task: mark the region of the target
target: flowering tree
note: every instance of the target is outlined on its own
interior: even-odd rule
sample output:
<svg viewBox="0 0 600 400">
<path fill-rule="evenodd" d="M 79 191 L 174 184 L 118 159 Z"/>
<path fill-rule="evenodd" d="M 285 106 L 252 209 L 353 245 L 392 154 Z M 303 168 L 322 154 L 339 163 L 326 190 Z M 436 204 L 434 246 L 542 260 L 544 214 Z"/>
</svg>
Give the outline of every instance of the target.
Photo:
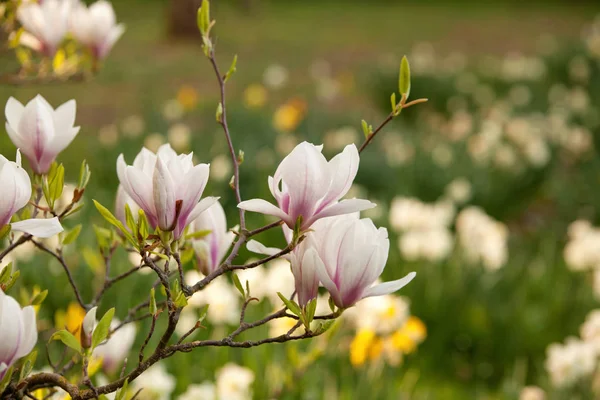
<svg viewBox="0 0 600 400">
<path fill-rule="evenodd" d="M 322 147 L 304 141 L 290 152 L 267 182 L 276 204 L 263 199 L 242 200 L 239 170 L 245 155 L 233 145 L 227 120 L 226 83 L 236 71 L 236 57 L 228 71 L 223 74 L 216 60 L 211 30 L 215 22 L 210 19 L 208 0 L 198 9 L 198 26 L 202 35 L 204 53 L 214 69 L 221 93 L 215 120 L 221 125 L 233 164 L 233 176 L 230 184 L 238 204 L 239 225 L 230 230 L 218 197 L 204 194 L 210 171 L 209 164 L 195 164 L 192 154 L 178 154 L 167 144 L 154 153 L 144 147 L 130 166 L 121 154 L 117 161 L 118 188 L 115 213 L 94 200 L 96 208 L 113 229 L 94 228 L 105 270 L 103 283 L 91 299 L 84 299 L 63 253 L 63 247 L 75 242 L 82 226 L 64 232 L 60 221 L 80 210 L 91 172 L 84 160 L 71 201 L 63 205 L 58 201 L 63 193 L 65 170 L 55 159 L 77 135 L 75 100 L 54 108 L 40 95 L 24 105 L 12 97 L 6 103 L 6 131 L 18 149 L 15 162 L 0 157 L 0 182 L 6 194 L 0 197 L 0 222 L 2 237 L 8 237 L 8 245 L 0 254 L 0 262 L 21 245 L 29 242 L 58 261 L 66 274 L 75 299 L 87 313 L 75 327 L 54 332 L 50 341 L 59 341 L 71 358 L 67 362 L 49 360 L 48 372 L 31 373 L 37 353 L 31 351 L 38 339 L 34 307 L 42 303 L 47 292 L 33 293 L 28 306 L 22 308 L 9 293 L 19 275 L 10 264 L 0 273 L 0 392 L 5 399 L 21 399 L 41 388 L 60 388 L 76 400 L 96 398 L 117 392 L 116 399 L 126 399 L 127 387 L 160 360 L 201 347 L 222 346 L 243 348 L 313 338 L 326 332 L 338 316 L 364 298 L 394 293 L 415 278 L 414 272 L 401 279 L 383 283 L 377 282 L 387 262 L 389 242 L 386 228 L 377 228 L 369 218 L 359 218 L 359 212 L 376 206 L 366 199 L 344 199 L 359 169 L 360 156 L 385 125 L 407 108 L 426 99 L 409 102 L 410 74 L 407 59 L 401 62 L 399 84 L 400 101 L 391 96 L 392 112 L 375 130 L 363 120 L 365 140 L 359 149 L 352 143 L 329 161 L 322 155 Z M 219 276 L 257 267 L 280 257 L 289 260 L 296 290 L 291 296 L 277 293 L 286 306 L 256 321 L 247 322 L 244 313 L 254 299 L 250 284 L 243 285 L 236 274 L 229 274 L 244 299 L 237 328 L 220 340 L 188 340 L 201 325 L 202 318 L 177 340 L 173 339 L 182 313 L 191 298 L 214 283 Z M 72 29 L 96 60 L 102 59 L 124 29 L 115 25 L 106 4 L 101 1 L 87 9 L 78 9 L 78 21 L 97 19 L 105 24 L 75 24 Z M 116 321 L 112 307 L 97 321 L 97 305 L 109 305 L 110 299 L 104 296 L 108 289 L 133 277 L 142 269 L 150 270 L 157 278 L 145 301 L 129 309 L 124 320 Z M 25 28 L 36 34 L 28 19 L 42 24 L 46 15 L 56 23 L 68 1 L 46 0 L 16 13 Z M 254 340 L 239 341 L 240 334 L 284 317 L 297 321 L 286 333 Z M 152 322 L 134 364 L 112 355 L 126 353 L 135 335 L 134 322 L 148 317 Z M 140 256 L 140 264 L 117 276 L 111 275 L 111 261 L 118 246 Z M 102 355 L 108 369 L 122 371 L 116 380 L 95 386 L 89 372 L 92 357 Z M 64 32 L 51 32 L 47 25 L 35 35 L 41 55 L 53 56 Z M 190 284 L 184 278 L 183 251 L 194 249 L 202 276 Z M 281 228 L 287 244 L 283 249 L 269 248 L 255 240 L 262 232 Z M 275 222 L 251 229 L 244 218 L 247 211 L 275 216 Z M 266 256 L 251 263 L 237 264 L 237 256 L 243 247 Z M 319 286 L 328 291 L 330 312 L 316 314 Z M 28 160 L 34 176 L 32 180 L 21 165 L 21 151 Z M 50 245 L 40 239 L 60 234 L 58 245 Z M 65 378 L 66 372 L 79 371 L 76 383 Z M 159 335 L 158 345 L 149 350 L 151 338 Z M 166 319 L 164 330 L 156 323 L 162 318 Z"/>
</svg>

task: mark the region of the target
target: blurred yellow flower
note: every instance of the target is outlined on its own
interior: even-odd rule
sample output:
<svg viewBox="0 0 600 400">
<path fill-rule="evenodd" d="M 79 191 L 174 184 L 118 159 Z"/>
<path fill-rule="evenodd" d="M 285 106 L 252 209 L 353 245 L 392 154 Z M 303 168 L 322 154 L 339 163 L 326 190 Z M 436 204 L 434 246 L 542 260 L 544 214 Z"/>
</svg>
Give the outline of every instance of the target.
<svg viewBox="0 0 600 400">
<path fill-rule="evenodd" d="M 275 112 L 273 119 L 273 125 L 278 131 L 285 132 L 291 132 L 295 130 L 305 116 L 307 106 L 304 100 L 296 98 L 289 101 L 278 108 Z"/>
<path fill-rule="evenodd" d="M 188 85 L 183 85 L 179 90 L 177 94 L 177 101 L 180 103 L 184 110 L 189 111 L 195 108 L 198 102 L 198 94 L 197 90 L 193 87 Z"/>
<path fill-rule="evenodd" d="M 366 362 L 367 358 L 370 354 L 370 349 L 373 343 L 376 339 L 374 331 L 369 329 L 363 329 L 358 331 L 350 345 L 350 361 L 353 366 L 361 366 Z"/>
<path fill-rule="evenodd" d="M 103 357 L 100 357 L 92 356 L 89 361 L 88 368 L 88 373 L 90 377 L 94 375 L 97 371 L 99 371 L 103 364 Z"/>
<path fill-rule="evenodd" d="M 413 352 L 416 348 L 418 344 L 422 342 L 425 338 L 427 333 L 425 324 L 417 317 L 411 316 L 403 326 L 392 335 L 392 345 L 399 350 L 406 354 Z"/>
<path fill-rule="evenodd" d="M 264 86 L 257 84 L 251 84 L 245 89 L 244 94 L 244 103 L 247 108 L 260 108 L 264 106 L 267 100 L 268 93 Z"/>
<path fill-rule="evenodd" d="M 66 329 L 70 332 L 77 338 L 79 338 L 83 320 L 86 314 L 85 310 L 78 304 L 74 302 L 69 304 L 66 312 L 62 310 L 58 310 L 55 315 L 55 325 L 57 329 Z"/>
</svg>

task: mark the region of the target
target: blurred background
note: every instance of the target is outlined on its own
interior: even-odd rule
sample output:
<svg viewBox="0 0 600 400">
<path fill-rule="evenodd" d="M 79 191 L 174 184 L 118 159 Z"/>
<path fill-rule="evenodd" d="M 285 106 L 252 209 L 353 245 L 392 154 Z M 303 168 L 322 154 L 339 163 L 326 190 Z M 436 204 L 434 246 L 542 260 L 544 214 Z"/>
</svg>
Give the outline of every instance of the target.
<svg viewBox="0 0 600 400">
<path fill-rule="evenodd" d="M 417 278 L 398 294 L 362 304 L 325 336 L 309 343 L 293 343 L 249 349 L 202 349 L 167 360 L 144 385 L 143 399 L 177 398 L 191 383 L 218 382 L 225 365 L 231 361 L 250 370 L 229 372 L 243 381 L 243 399 L 591 399 L 600 397 L 600 316 L 594 312 L 600 296 L 600 227 L 600 199 L 597 189 L 600 171 L 600 7 L 592 2 L 553 1 L 536 3 L 512 1 L 460 2 L 214 0 L 210 6 L 215 25 L 217 59 L 225 71 L 237 53 L 237 72 L 227 85 L 229 122 L 235 146 L 245 151 L 241 182 L 242 198 L 270 197 L 266 180 L 281 160 L 300 140 L 322 143 L 329 158 L 349 143 L 362 143 L 361 118 L 376 126 L 390 111 L 389 97 L 396 88 L 400 58 L 407 54 L 413 77 L 411 98 L 427 97 L 430 102 L 406 110 L 379 135 L 361 158 L 361 167 L 350 196 L 373 199 L 379 207 L 364 214 L 390 230 L 391 252 L 383 278 L 388 281 L 417 270 Z M 130 163 L 143 145 L 153 150 L 167 141 L 179 152 L 193 151 L 198 161 L 211 163 L 211 182 L 206 193 L 220 195 L 231 227 L 237 224 L 235 202 L 228 184 L 232 171 L 223 135 L 214 118 L 219 96 L 217 83 L 202 50 L 194 19 L 199 0 L 121 0 L 113 2 L 118 19 L 128 28 L 92 81 L 41 85 L 0 86 L 0 104 L 12 96 L 24 103 L 40 92 L 54 107 L 75 97 L 80 135 L 61 156 L 69 181 L 76 181 L 82 156 L 88 160 L 93 174 L 84 211 L 65 224 L 103 223 L 91 205 L 92 197 L 110 207 L 118 182 L 115 170 L 116 156 L 122 152 Z M 73 298 L 59 265 L 27 248 L 15 255 L 23 287 L 49 288 L 50 294 L 38 313 L 48 327 L 65 325 Z M 227 279 L 200 303 L 210 303 L 212 310 L 196 338 L 220 337 L 235 328 L 241 300 Z M 274 292 L 291 280 L 285 262 L 276 262 L 246 277 L 254 295 L 265 298 L 248 310 L 253 320 L 281 305 Z M 98 268 L 93 229 L 84 230 L 79 240 L 87 250 L 66 252 L 85 297 L 89 298 L 103 271 Z M 117 304 L 117 316 L 124 319 L 128 308 L 146 297 L 153 279 L 143 275 L 109 291 L 100 311 Z M 0 53 L 0 76 L 18 68 L 13 52 Z M 124 252 L 116 254 L 115 271 L 125 271 L 135 262 Z M 267 327 L 246 339 L 288 330 L 288 325 Z M 0 137 L 0 148 L 7 157 L 15 151 L 6 134 Z M 284 243 L 278 232 L 268 232 L 263 242 L 273 246 Z M 150 324 L 148 320 L 137 323 L 137 342 L 142 342 Z M 261 215 L 248 214 L 251 228 L 266 223 Z M 115 372 L 99 371 L 96 380 Z M 194 271 L 193 258 L 186 267 Z"/>
</svg>

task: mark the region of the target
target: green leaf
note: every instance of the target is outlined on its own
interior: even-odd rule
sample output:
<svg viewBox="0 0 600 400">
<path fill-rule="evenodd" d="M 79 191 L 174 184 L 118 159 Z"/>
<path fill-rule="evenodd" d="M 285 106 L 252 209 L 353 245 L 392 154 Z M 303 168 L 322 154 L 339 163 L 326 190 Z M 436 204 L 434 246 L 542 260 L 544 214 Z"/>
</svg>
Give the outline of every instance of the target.
<svg viewBox="0 0 600 400">
<path fill-rule="evenodd" d="M 92 337 L 92 349 L 95 348 L 107 338 L 112 320 L 115 312 L 115 308 L 110 308 L 104 315 L 98 323 L 93 332 Z"/>
<path fill-rule="evenodd" d="M 48 294 L 48 290 L 45 290 L 37 294 L 31 299 L 30 303 L 32 306 L 36 306 L 42 304 Z"/>
<path fill-rule="evenodd" d="M 127 396 L 128 386 L 128 377 L 124 382 L 122 388 L 119 390 L 117 392 L 115 396 L 115 400 L 126 400 Z"/>
<path fill-rule="evenodd" d="M 201 6 L 198 11 L 197 18 L 197 24 L 200 31 L 203 35 L 207 35 L 210 25 L 210 5 L 208 0 L 203 0 Z"/>
<path fill-rule="evenodd" d="M 33 350 L 27 357 L 22 360 L 22 366 L 20 371 L 19 380 L 20 381 L 26 378 L 31 372 L 35 364 L 36 359 L 38 354 L 37 350 Z M 1 389 L 0 392 L 1 394 Z"/>
<path fill-rule="evenodd" d="M 52 201 L 51 206 L 53 209 L 55 201 L 59 199 L 63 193 L 64 185 L 64 178 L 65 170 L 63 164 L 60 164 L 56 169 L 56 171 L 54 175 L 50 177 L 49 186 L 49 190 Z"/>
<path fill-rule="evenodd" d="M 78 224 L 62 236 L 63 237 L 62 242 L 63 245 L 68 245 L 74 242 L 78 237 L 82 229 L 82 225 Z"/>
<path fill-rule="evenodd" d="M 95 250 L 89 247 L 83 247 L 82 254 L 85 261 L 90 267 L 93 271 L 98 272 L 102 271 L 105 266 L 103 257 Z"/>
<path fill-rule="evenodd" d="M 11 228 L 10 224 L 6 224 L 0 228 L 0 240 L 2 240 L 10 233 L 11 229 Z"/>
<path fill-rule="evenodd" d="M 177 307 L 182 308 L 186 306 L 188 304 L 185 295 L 181 289 L 180 281 L 176 280 L 174 282 L 174 286 L 172 290 L 173 292 L 174 302 Z"/>
<path fill-rule="evenodd" d="M 330 295 L 328 302 L 330 309 L 333 312 L 335 312 L 336 308 L 333 298 Z"/>
<path fill-rule="evenodd" d="M 95 200 L 93 200 L 95 206 L 100 213 L 106 221 L 120 230 L 125 238 L 136 248 L 138 248 L 138 244 L 133 238 L 131 234 L 125 227 L 110 211 Z"/>
<path fill-rule="evenodd" d="M 236 54 L 233 59 L 232 63 L 229 69 L 224 78 L 224 82 L 227 82 L 230 77 L 236 72 L 237 68 L 236 67 L 238 55 Z"/>
<path fill-rule="evenodd" d="M 209 306 L 209 304 L 207 304 L 200 308 L 199 313 L 198 322 L 202 323 L 201 322 L 206 318 L 208 312 Z"/>
<path fill-rule="evenodd" d="M 365 138 L 368 138 L 369 137 L 371 133 L 368 123 L 363 119 L 361 122 L 362 129 L 364 134 Z"/>
<path fill-rule="evenodd" d="M 8 386 L 11 380 L 14 371 L 14 367 L 10 367 L 6 372 L 3 378 L 0 382 L 0 393 L 3 393 L 4 391 Z"/>
<path fill-rule="evenodd" d="M 149 311 L 151 315 L 156 315 L 158 311 L 155 296 L 155 289 L 153 288 L 151 288 L 150 292 L 150 296 Z"/>
<path fill-rule="evenodd" d="M 317 298 L 310 300 L 306 306 L 305 307 L 305 315 L 306 319 L 305 320 L 305 324 L 308 325 L 311 323 L 314 318 L 315 312 L 316 312 L 317 302 Z"/>
<path fill-rule="evenodd" d="M 246 294 L 243 287 L 237 274 L 233 273 L 235 274 L 232 274 L 232 279 L 234 284 L 237 289 L 241 294 L 243 298 L 246 298 Z"/>
<path fill-rule="evenodd" d="M 288 309 L 289 310 L 295 315 L 299 317 L 303 316 L 302 315 L 302 312 L 298 304 L 296 303 L 292 300 L 288 299 L 279 292 L 277 292 L 278 295 Z"/>
<path fill-rule="evenodd" d="M 216 112 L 215 118 L 218 123 L 222 123 L 223 119 L 223 106 L 221 102 L 219 102 Z"/>
<path fill-rule="evenodd" d="M 81 354 L 82 350 L 81 346 L 79 342 L 75 336 L 66 330 L 61 330 L 56 332 L 51 336 L 50 341 L 59 340 L 68 347 L 76 351 Z"/>
<path fill-rule="evenodd" d="M 129 227 L 131 232 L 136 232 L 137 230 L 137 224 L 135 220 L 131 211 L 131 209 L 127 203 L 125 205 L 125 214 L 127 226 Z"/>
<path fill-rule="evenodd" d="M 80 189 L 84 189 L 87 185 L 89 182 L 91 175 L 91 173 L 89 167 L 86 160 L 83 160 L 80 170 L 79 178 L 77 187 Z"/>
<path fill-rule="evenodd" d="M 4 267 L 0 273 L 0 284 L 4 284 L 10 280 L 12 273 L 12 269 L 13 263 L 11 262 L 6 266 Z"/>
<path fill-rule="evenodd" d="M 138 233 L 141 237 L 142 240 L 144 240 L 148 237 L 149 233 L 149 230 L 147 218 L 144 211 L 141 209 L 139 210 L 138 211 Z"/>
<path fill-rule="evenodd" d="M 84 206 L 84 204 L 80 202 L 79 204 L 66 214 L 64 218 L 69 217 L 75 214 L 80 211 Z"/>
<path fill-rule="evenodd" d="M 410 68 L 408 60 L 405 55 L 401 61 L 399 77 L 399 91 L 401 95 L 405 95 L 407 99 L 410 93 L 411 83 Z"/>
<path fill-rule="evenodd" d="M 317 334 L 321 334 L 327 331 L 335 324 L 336 320 L 332 319 L 333 320 L 327 320 L 320 324 L 318 328 L 316 329 L 315 333 Z"/>
<path fill-rule="evenodd" d="M 5 292 L 12 288 L 18 279 L 20 275 L 20 272 L 21 271 L 17 270 L 13 272 L 10 278 L 4 286 L 4 290 Z"/>
<path fill-rule="evenodd" d="M 205 237 L 211 233 L 212 233 L 212 230 L 208 229 L 204 230 L 200 230 L 192 233 L 187 234 L 185 237 L 185 239 L 200 239 L 204 237 Z"/>
</svg>

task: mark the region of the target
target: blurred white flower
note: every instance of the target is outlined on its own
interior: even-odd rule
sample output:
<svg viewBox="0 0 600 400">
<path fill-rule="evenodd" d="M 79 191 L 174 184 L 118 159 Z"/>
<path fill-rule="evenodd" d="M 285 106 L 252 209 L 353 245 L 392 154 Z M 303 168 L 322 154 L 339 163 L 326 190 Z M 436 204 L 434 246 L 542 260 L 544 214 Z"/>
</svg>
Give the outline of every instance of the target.
<svg viewBox="0 0 600 400">
<path fill-rule="evenodd" d="M 177 99 L 169 99 L 163 106 L 162 113 L 165 120 L 170 121 L 174 121 L 179 119 L 183 116 L 184 112 L 184 108 Z"/>
<path fill-rule="evenodd" d="M 230 158 L 224 154 L 219 154 L 212 160 L 211 164 L 211 171 L 210 178 L 211 178 L 218 182 L 230 179 L 232 175 L 232 164 Z"/>
<path fill-rule="evenodd" d="M 591 226 L 590 222 L 579 220 L 572 223 L 569 227 L 569 239 L 564 249 L 563 253 L 566 264 L 570 269 L 578 271 L 600 267 L 600 229 Z"/>
<path fill-rule="evenodd" d="M 191 138 L 191 130 L 189 126 L 183 123 L 177 123 L 170 127 L 167 133 L 168 141 L 175 151 L 181 152 L 189 150 Z"/>
<path fill-rule="evenodd" d="M 402 297 L 389 294 L 381 296 L 369 297 L 357 303 L 355 307 L 348 310 L 344 313 L 344 317 L 349 319 L 353 324 L 356 331 L 367 329 L 383 335 L 390 334 L 402 327 L 410 315 L 410 309 L 408 301 Z"/>
<path fill-rule="evenodd" d="M 137 330 L 135 324 L 130 323 L 123 326 L 112 335 L 106 343 L 102 344 L 94 349 L 93 356 L 102 359 L 102 363 L 105 370 L 110 373 L 115 372 L 120 366 L 119 364 L 126 358 L 135 340 Z M 121 322 L 117 319 L 115 317 L 111 323 L 111 329 L 115 329 Z"/>
<path fill-rule="evenodd" d="M 137 137 L 141 135 L 145 129 L 145 121 L 141 116 L 137 115 L 131 115 L 124 119 L 121 124 L 121 130 L 125 136 L 133 138 Z"/>
<path fill-rule="evenodd" d="M 277 64 L 272 64 L 266 69 L 263 75 L 263 82 L 268 88 L 273 89 L 279 89 L 283 87 L 287 83 L 289 74 L 287 69 L 281 65 Z"/>
<path fill-rule="evenodd" d="M 218 397 L 219 399 L 236 400 L 251 400 L 253 396 L 252 385 L 255 379 L 254 372 L 248 368 L 242 367 L 233 363 L 228 363 L 216 372 L 216 384 Z"/>
<path fill-rule="evenodd" d="M 452 222 L 456 211 L 453 204 L 449 202 L 441 202 L 428 204 L 414 198 L 402 197 L 397 197 L 393 199 L 390 208 L 390 223 L 393 229 L 398 231 L 421 230 L 449 226 Z"/>
<path fill-rule="evenodd" d="M 508 249 L 507 245 L 508 235 L 508 230 L 505 225 L 489 217 L 484 211 L 477 207 L 468 207 L 459 214 L 456 220 L 456 228 L 458 240 L 468 260 L 474 263 L 481 263 L 487 270 L 496 270 L 503 266 L 506 262 L 508 257 Z"/>
<path fill-rule="evenodd" d="M 324 146 L 332 151 L 341 151 L 348 143 L 352 143 L 356 142 L 359 135 L 358 130 L 354 127 L 350 126 L 346 126 L 330 131 L 326 132 L 324 136 Z"/>
<path fill-rule="evenodd" d="M 268 280 L 267 272 L 264 266 L 260 264 L 260 266 L 253 268 L 242 270 L 238 270 L 235 272 L 238 276 L 244 288 L 247 281 L 250 288 L 251 297 L 255 297 L 261 300 L 268 294 L 269 285 L 265 284 Z M 248 260 L 247 263 L 252 262 L 251 260 Z"/>
<path fill-rule="evenodd" d="M 547 349 L 547 356 L 545 364 L 546 369 L 550 376 L 551 381 L 554 386 L 559 388 L 571 386 L 581 379 L 589 376 L 594 372 L 596 365 L 597 352 L 594 345 L 572 337 L 567 339 L 564 345 L 555 343 L 550 345 Z"/>
<path fill-rule="evenodd" d="M 98 139 L 101 145 L 105 147 L 110 148 L 114 147 L 118 142 L 119 136 L 118 127 L 113 124 L 104 126 L 98 130 Z"/>
<path fill-rule="evenodd" d="M 540 387 L 534 386 L 525 386 L 521 391 L 519 396 L 519 400 L 545 400 L 546 398 L 545 392 Z"/>
<path fill-rule="evenodd" d="M 67 1 L 53 0 L 46 0 L 40 3 L 30 2 L 22 4 L 17 11 L 17 17 L 19 21 L 25 29 L 20 38 L 20 43 L 33 49 L 49 57 L 53 57 L 68 31 L 68 21 L 71 8 L 71 2 Z"/>
<path fill-rule="evenodd" d="M 158 133 L 153 133 L 145 137 L 144 143 L 144 147 L 145 147 L 152 152 L 157 152 L 160 147 L 166 142 L 165 138 L 162 134 Z"/>
<path fill-rule="evenodd" d="M 193 384 L 189 385 L 186 391 L 178 397 L 178 400 L 217 400 L 217 393 L 215 385 L 211 382 L 206 381 L 200 384 Z"/>
<path fill-rule="evenodd" d="M 407 260 L 412 261 L 423 259 L 434 262 L 443 260 L 449 256 L 453 248 L 454 243 L 454 239 L 450 231 L 444 227 L 438 227 L 436 228 L 430 228 L 422 230 L 411 230 L 402 234 L 398 240 L 398 245 L 402 254 Z"/>
<path fill-rule="evenodd" d="M 195 293 L 188 301 L 190 305 L 201 306 L 208 304 L 210 305 L 206 319 L 214 325 L 233 324 L 239 323 L 240 311 L 240 295 L 233 285 L 229 284 L 223 276 L 214 280 L 203 290 Z"/>
<path fill-rule="evenodd" d="M 132 382 L 130 386 L 132 393 L 135 393 L 142 388 L 141 398 L 145 400 L 169 400 L 173 391 L 174 391 L 176 384 L 175 378 L 169 374 L 163 364 L 155 364 L 149 368 Z"/>
<path fill-rule="evenodd" d="M 596 309 L 591 311 L 587 316 L 585 322 L 581 325 L 580 331 L 581 339 L 585 342 L 595 345 L 596 351 L 600 353 L 600 309 Z"/>
<path fill-rule="evenodd" d="M 295 289 L 295 284 L 293 275 L 290 268 L 290 263 L 286 260 L 280 258 L 270 262 L 267 265 L 266 272 L 267 276 L 264 284 L 266 287 L 266 293 L 272 305 L 278 308 L 282 303 L 281 299 L 278 297 L 277 292 L 281 292 L 285 296 L 291 296 Z"/>
<path fill-rule="evenodd" d="M 459 205 L 467 203 L 471 199 L 472 195 L 472 188 L 471 184 L 468 179 L 461 177 L 456 178 L 452 181 L 446 186 L 445 191 L 446 196 L 450 199 L 455 203 Z"/>
</svg>

